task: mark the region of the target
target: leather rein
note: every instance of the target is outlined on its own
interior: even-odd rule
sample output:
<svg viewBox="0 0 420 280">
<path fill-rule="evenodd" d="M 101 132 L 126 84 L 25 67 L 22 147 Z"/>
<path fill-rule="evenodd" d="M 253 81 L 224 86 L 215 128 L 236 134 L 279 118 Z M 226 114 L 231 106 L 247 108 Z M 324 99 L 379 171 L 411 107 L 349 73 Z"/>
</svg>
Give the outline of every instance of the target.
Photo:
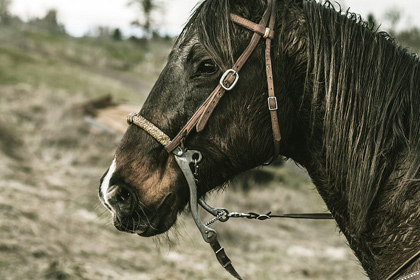
<svg viewBox="0 0 420 280">
<path fill-rule="evenodd" d="M 217 232 L 209 226 L 216 221 L 226 222 L 230 218 L 244 218 L 262 220 L 273 218 L 323 219 L 334 219 L 330 213 L 310 214 L 292 214 L 274 215 L 270 212 L 266 214 L 229 212 L 226 208 L 215 208 L 209 205 L 202 199 L 198 199 L 197 186 L 198 165 L 202 159 L 202 155 L 199 151 L 186 149 L 183 142 L 195 127 L 197 132 L 202 132 L 217 105 L 226 92 L 234 88 L 239 79 L 238 73 L 255 49 L 261 38 L 265 39 L 266 46 L 265 53 L 265 60 L 268 91 L 268 97 L 267 101 L 271 119 L 273 135 L 274 152 L 270 162 L 274 161 L 279 156 L 279 145 L 281 138 L 277 112 L 278 108 L 277 99 L 274 92 L 274 85 L 271 60 L 271 41 L 274 37 L 274 28 L 276 17 L 276 0 L 267 0 L 267 7 L 261 20 L 258 24 L 234 14 L 229 15 L 232 22 L 250 30 L 254 33 L 248 46 L 232 67 L 223 74 L 218 85 L 179 132 L 172 140 L 160 129 L 139 114 L 131 113 L 127 118 L 127 122 L 141 128 L 164 146 L 168 153 L 173 153 L 176 161 L 184 175 L 190 189 L 190 205 L 192 216 L 205 242 L 209 243 L 221 265 L 232 275 L 237 279 L 243 279 L 236 271 L 217 239 Z M 215 217 L 208 222 L 204 224 L 198 214 L 198 204 Z"/>
</svg>

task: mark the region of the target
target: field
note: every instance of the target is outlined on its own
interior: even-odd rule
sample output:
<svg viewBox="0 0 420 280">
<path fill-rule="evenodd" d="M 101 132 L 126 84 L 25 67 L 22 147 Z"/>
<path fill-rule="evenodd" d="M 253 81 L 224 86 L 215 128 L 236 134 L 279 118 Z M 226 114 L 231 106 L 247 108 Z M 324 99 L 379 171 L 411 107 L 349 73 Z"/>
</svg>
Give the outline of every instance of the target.
<svg viewBox="0 0 420 280">
<path fill-rule="evenodd" d="M 126 108 L 138 110 L 164 64 L 172 42 L 161 39 L 141 46 L 128 42 L 99 41 L 87 38 L 80 39 L 53 35 L 32 29 L 26 26 L 0 29 L 0 279 L 136 279 L 140 280 L 231 279 L 217 262 L 210 248 L 203 241 L 187 211 L 180 218 L 175 228 L 165 235 L 153 238 L 145 238 L 118 232 L 112 225 L 110 216 L 97 198 L 99 179 L 108 167 L 121 135 L 120 128 L 124 126 Z M 247 279 L 332 279 L 366 279 L 354 256 L 333 221 L 272 220 L 266 221 L 231 220 L 227 224 L 217 223 L 213 226 L 219 233 L 220 241 L 239 272 Z M 222 206 L 234 211 L 247 211 L 283 213 L 288 212 L 325 212 L 326 208 L 303 170 L 290 162 L 278 167 L 269 167 L 242 175 L 223 192 L 215 192 L 210 196 L 212 205 Z M 117 108 L 110 119 L 102 107 Z M 271 179 L 262 183 L 255 179 L 255 174 Z M 118 104 L 128 104 L 121 107 L 111 107 Z"/>
</svg>

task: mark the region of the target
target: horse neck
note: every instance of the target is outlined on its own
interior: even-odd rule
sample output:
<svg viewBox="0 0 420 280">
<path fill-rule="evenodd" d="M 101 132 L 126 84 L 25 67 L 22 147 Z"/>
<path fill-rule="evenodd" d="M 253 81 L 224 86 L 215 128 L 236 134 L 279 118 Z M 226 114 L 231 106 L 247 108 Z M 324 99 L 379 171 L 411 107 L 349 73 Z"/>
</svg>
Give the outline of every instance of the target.
<svg viewBox="0 0 420 280">
<path fill-rule="evenodd" d="M 409 211 L 409 208 L 416 207 L 420 202 L 418 195 L 414 196 L 411 201 L 407 202 L 403 195 L 397 195 L 394 185 L 389 184 L 388 189 L 382 194 L 378 195 L 376 204 L 372 208 L 366 218 L 364 230 L 360 231 L 357 227 L 352 224 L 351 213 L 348 207 L 349 201 L 345 187 L 346 183 L 344 178 L 334 178 L 335 174 L 331 174 L 326 171 L 325 163 L 321 157 L 306 166 L 309 174 L 312 178 L 316 186 L 318 191 L 336 220 L 338 226 L 348 241 L 349 246 L 354 252 L 363 267 L 371 279 L 384 279 L 394 271 L 402 264 L 418 252 L 420 248 L 418 244 L 420 231 L 415 225 L 420 223 L 419 214 L 414 211 Z M 420 258 L 418 258 L 403 270 L 405 274 L 420 270 Z M 337 183 L 341 180 L 342 184 Z M 359 211 L 365 211 L 363 208 Z"/>
<path fill-rule="evenodd" d="M 420 119 L 420 88 L 419 84 L 420 70 L 419 62 L 381 36 L 372 34 L 351 22 L 345 21 L 352 35 L 352 41 L 342 42 L 333 36 L 346 36 L 332 29 L 329 36 L 314 32 L 329 28 L 324 26 L 318 30 L 308 30 L 310 45 L 314 46 L 310 53 L 306 88 L 311 90 L 302 103 L 304 119 L 308 120 L 306 128 L 310 132 L 299 154 L 291 157 L 306 167 L 318 190 L 336 219 L 339 226 L 362 265 L 372 279 L 384 279 L 402 263 L 420 250 L 418 243 L 420 214 L 412 208 L 420 203 L 420 123 L 414 120 Z M 366 41 L 365 50 L 358 47 L 362 41 Z M 357 55 L 349 58 L 350 49 Z M 338 26 L 343 33 L 347 27 Z M 330 37 L 330 42 L 320 41 Z M 378 67 L 383 71 L 377 72 Z"/>
</svg>

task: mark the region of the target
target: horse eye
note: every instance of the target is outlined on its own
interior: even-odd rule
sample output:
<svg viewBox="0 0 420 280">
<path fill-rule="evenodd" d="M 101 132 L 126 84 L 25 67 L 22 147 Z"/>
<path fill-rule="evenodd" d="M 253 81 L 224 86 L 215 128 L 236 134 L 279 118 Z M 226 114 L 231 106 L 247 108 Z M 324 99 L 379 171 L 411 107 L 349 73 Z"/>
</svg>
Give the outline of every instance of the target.
<svg viewBox="0 0 420 280">
<path fill-rule="evenodd" d="M 202 62 L 201 62 L 196 71 L 195 75 L 198 76 L 209 76 L 215 74 L 218 70 L 218 66 L 211 60 L 206 60 Z"/>
</svg>

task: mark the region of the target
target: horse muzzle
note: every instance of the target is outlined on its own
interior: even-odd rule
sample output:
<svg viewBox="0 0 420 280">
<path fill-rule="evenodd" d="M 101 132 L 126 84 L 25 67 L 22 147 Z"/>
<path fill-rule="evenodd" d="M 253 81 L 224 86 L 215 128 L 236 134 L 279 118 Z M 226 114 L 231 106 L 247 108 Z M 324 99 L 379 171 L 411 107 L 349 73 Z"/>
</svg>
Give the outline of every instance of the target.
<svg viewBox="0 0 420 280">
<path fill-rule="evenodd" d="M 106 194 L 103 194 L 105 198 L 104 200 L 107 207 L 109 209 L 115 214 L 119 214 L 119 216 L 127 216 L 131 214 L 133 210 L 135 202 L 135 195 L 130 188 L 117 185 L 113 185 L 108 189 Z"/>
<path fill-rule="evenodd" d="M 126 186 L 113 185 L 108 189 L 106 193 L 100 194 L 101 200 L 107 209 L 112 213 L 114 226 L 121 231 L 132 233 L 147 237 L 162 233 L 168 230 L 175 222 L 177 217 L 176 212 L 176 196 L 172 193 L 167 194 L 165 197 L 158 201 L 157 206 L 147 206 L 142 203 L 134 189 Z"/>
</svg>

